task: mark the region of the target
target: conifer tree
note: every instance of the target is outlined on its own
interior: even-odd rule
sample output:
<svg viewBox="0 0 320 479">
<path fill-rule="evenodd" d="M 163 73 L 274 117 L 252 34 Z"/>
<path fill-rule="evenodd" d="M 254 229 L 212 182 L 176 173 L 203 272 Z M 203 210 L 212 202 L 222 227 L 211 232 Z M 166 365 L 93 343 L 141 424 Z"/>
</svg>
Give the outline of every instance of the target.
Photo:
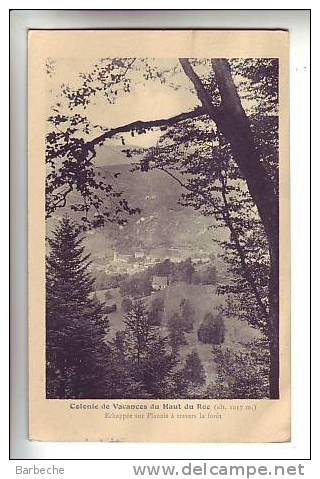
<svg viewBox="0 0 320 479">
<path fill-rule="evenodd" d="M 75 226 L 68 217 L 64 217 L 59 223 L 48 242 L 50 250 L 46 260 L 46 385 L 48 398 L 97 398 L 104 397 L 106 388 L 105 369 L 108 352 L 104 339 L 107 331 L 108 323 L 104 315 L 101 305 L 92 298 L 93 282 L 88 270 L 90 264 L 89 255 L 85 255 L 81 237 Z"/>
<path fill-rule="evenodd" d="M 126 348 L 125 335 L 124 331 L 117 331 L 114 338 L 109 343 L 111 350 L 111 359 L 108 364 L 107 368 L 108 388 L 106 398 L 113 399 L 133 399 L 146 398 L 150 397 L 142 382 L 135 379 L 132 375 L 132 365 L 128 356 Z"/>
<path fill-rule="evenodd" d="M 193 326 L 194 320 L 195 310 L 190 300 L 185 298 L 183 298 L 180 304 L 180 308 L 181 316 L 183 321 L 184 329 L 185 332 L 189 332 L 193 330 Z"/>
<path fill-rule="evenodd" d="M 153 325 L 142 301 L 138 300 L 133 303 L 132 308 L 125 317 L 125 345 L 128 364 L 134 381 L 141 383 L 147 392 L 149 397 L 158 398 L 168 397 L 170 387 L 172 386 L 173 369 L 175 365 L 175 361 L 172 355 L 168 353 L 168 342 L 167 338 L 160 335 L 159 328 Z"/>
<path fill-rule="evenodd" d="M 208 344 L 212 344 L 214 345 L 223 343 L 225 338 L 225 327 L 223 318 L 221 313 L 215 316 L 211 312 L 207 312 L 204 317 L 203 321 L 200 325 L 198 329 L 198 339 L 202 342 Z"/>
<path fill-rule="evenodd" d="M 187 344 L 185 336 L 184 324 L 182 318 L 176 311 L 168 320 L 167 326 L 169 333 L 169 338 L 172 349 L 173 355 L 177 355 L 180 347 Z"/>
<path fill-rule="evenodd" d="M 194 350 L 187 356 L 185 365 L 183 369 L 183 374 L 184 378 L 194 384 L 199 385 L 203 385 L 205 382 L 205 371 L 202 364 L 199 356 L 197 352 Z"/>
</svg>

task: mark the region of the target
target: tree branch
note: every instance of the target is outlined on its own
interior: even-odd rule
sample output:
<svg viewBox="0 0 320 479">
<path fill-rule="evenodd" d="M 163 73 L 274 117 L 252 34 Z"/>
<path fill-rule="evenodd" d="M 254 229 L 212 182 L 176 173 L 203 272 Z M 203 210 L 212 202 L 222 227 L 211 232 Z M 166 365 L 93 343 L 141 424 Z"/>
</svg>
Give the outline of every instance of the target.
<svg viewBox="0 0 320 479">
<path fill-rule="evenodd" d="M 249 192 L 257 208 L 268 238 L 269 243 L 277 256 L 278 240 L 278 225 L 279 219 L 278 200 L 273 183 L 260 160 L 254 141 L 248 118 L 241 104 L 241 100 L 233 80 L 229 63 L 227 59 L 214 59 L 212 64 L 221 98 L 221 104 L 218 109 L 212 104 L 210 94 L 206 91 L 202 82 L 187 59 L 180 58 L 180 63 L 185 73 L 192 82 L 203 107 L 207 114 L 216 124 L 218 129 L 230 144 L 234 159 L 245 178 Z"/>
<path fill-rule="evenodd" d="M 137 131 L 144 130 L 156 127 L 166 126 L 170 126 L 174 124 L 185 120 L 199 117 L 206 114 L 205 108 L 199 107 L 191 111 L 182 113 L 178 115 L 168 118 L 164 119 L 160 119 L 148 121 L 142 121 L 140 120 L 108 130 L 99 136 L 95 138 L 86 144 L 88 150 L 92 150 L 96 145 L 103 142 L 107 139 L 112 137 L 119 133 L 124 133 L 135 130 Z"/>
<path fill-rule="evenodd" d="M 184 188 L 190 191 L 194 191 L 191 189 L 185 184 L 176 176 L 169 170 L 163 167 L 155 167 L 158 169 L 164 172 L 176 181 Z"/>
<path fill-rule="evenodd" d="M 233 225 L 230 214 L 228 200 L 226 194 L 226 180 L 222 175 L 220 179 L 221 185 L 221 193 L 224 205 L 224 209 L 220 212 L 222 215 L 225 223 L 229 229 L 233 241 L 238 252 L 243 274 L 256 300 L 262 314 L 266 321 L 268 318 L 268 312 L 262 300 L 259 292 L 246 261 L 245 253 L 240 243 L 238 235 Z M 195 190 L 184 183 L 175 175 L 167 169 L 162 167 L 156 167 L 160 170 L 164 172 L 179 183 L 184 188 L 189 191 L 194 192 Z M 203 191 L 197 189 L 196 193 L 200 194 L 208 203 L 212 205 L 216 211 L 216 206 L 210 197 L 206 195 Z"/>
<path fill-rule="evenodd" d="M 216 107 L 212 104 L 210 95 L 206 90 L 201 80 L 192 67 L 188 59 L 186 58 L 180 58 L 179 61 L 185 73 L 193 84 L 195 88 L 196 93 L 204 108 L 210 117 L 215 121 L 219 119 L 220 109 Z"/>
<path fill-rule="evenodd" d="M 221 183 L 221 193 L 224 205 L 224 209 L 223 213 L 224 220 L 231 233 L 231 237 L 234 243 L 239 256 L 240 261 L 244 277 L 249 285 L 264 318 L 268 323 L 268 312 L 263 302 L 259 292 L 246 261 L 245 253 L 240 243 L 238 235 L 231 218 L 227 196 L 226 188 L 227 188 L 226 182 L 226 178 L 221 175 L 220 179 Z"/>
<path fill-rule="evenodd" d="M 52 195 L 53 197 L 57 201 L 53 201 L 51 205 L 47 205 L 46 209 L 47 209 L 46 215 L 46 219 L 49 218 L 52 213 L 56 208 L 65 207 L 66 205 L 67 196 L 73 189 L 72 185 L 70 184 L 69 184 L 66 190 L 57 194 Z"/>
</svg>

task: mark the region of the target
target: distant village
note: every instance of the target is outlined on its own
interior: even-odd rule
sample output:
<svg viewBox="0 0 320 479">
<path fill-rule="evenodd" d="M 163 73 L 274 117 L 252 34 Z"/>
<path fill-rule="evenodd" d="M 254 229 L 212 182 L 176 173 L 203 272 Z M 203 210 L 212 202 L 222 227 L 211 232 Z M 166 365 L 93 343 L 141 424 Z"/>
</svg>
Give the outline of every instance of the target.
<svg viewBox="0 0 320 479">
<path fill-rule="evenodd" d="M 144 271 L 150 267 L 162 262 L 167 259 L 174 263 L 179 263 L 191 257 L 192 264 L 196 265 L 204 265 L 210 263 L 208 252 L 201 249 L 197 251 L 197 257 L 193 257 L 194 253 L 194 248 L 182 247 L 184 248 L 172 247 L 167 248 L 155 248 L 147 252 L 141 248 L 133 249 L 130 253 L 114 249 L 112 250 L 111 254 L 102 255 L 98 258 L 97 256 L 92 265 L 92 269 L 99 271 L 104 271 L 107 275 L 112 274 L 126 274 L 130 275 Z"/>
</svg>

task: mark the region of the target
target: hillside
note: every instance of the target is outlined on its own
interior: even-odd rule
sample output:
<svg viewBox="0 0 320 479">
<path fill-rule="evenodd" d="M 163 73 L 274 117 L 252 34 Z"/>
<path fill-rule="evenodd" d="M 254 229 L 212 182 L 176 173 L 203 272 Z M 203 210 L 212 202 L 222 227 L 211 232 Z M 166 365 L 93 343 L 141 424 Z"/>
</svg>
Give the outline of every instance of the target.
<svg viewBox="0 0 320 479">
<path fill-rule="evenodd" d="M 94 256 L 100 256 L 102 251 L 106 252 L 115 249 L 126 252 L 131 252 L 138 247 L 147 250 L 160 247 L 165 248 L 172 247 L 181 248 L 185 247 L 195 251 L 193 256 L 197 256 L 197 251 L 202 250 L 208 254 L 213 253 L 216 247 L 212 240 L 213 232 L 209 227 L 214 221 L 212 217 L 203 217 L 194 209 L 181 206 L 179 202 L 183 189 L 174 179 L 162 172 L 157 170 L 146 172 L 131 172 L 131 165 L 127 164 L 108 165 L 96 168 L 97 174 L 100 178 L 113 183 L 117 190 L 123 192 L 124 196 L 132 207 L 137 207 L 141 209 L 141 213 L 128 217 L 128 224 L 121 226 L 109 222 L 105 227 L 89 232 L 86 236 L 86 246 Z M 57 211 L 57 217 L 66 212 L 77 221 L 80 215 L 74 212 L 68 206 Z M 73 192 L 68 199 L 68 205 L 77 200 Z M 51 219 L 48 223 L 49 232 L 53 222 Z"/>
<path fill-rule="evenodd" d="M 215 286 L 209 285 L 205 286 L 201 285 L 189 285 L 185 283 L 173 283 L 163 291 L 154 293 L 150 296 L 144 298 L 145 305 L 149 310 L 151 303 L 155 297 L 160 296 L 164 299 L 165 313 L 160 329 L 163 336 L 168 336 L 168 331 L 166 325 L 169 318 L 174 312 L 179 311 L 179 304 L 183 298 L 188 298 L 195 309 L 194 322 L 194 329 L 189 333 L 185 334 L 187 342 L 186 346 L 182 346 L 180 351 L 182 364 L 189 352 L 194 349 L 197 351 L 205 369 L 208 382 L 212 381 L 215 376 L 215 366 L 212 354 L 212 345 L 208 344 L 204 344 L 198 341 L 197 331 L 204 317 L 207 312 L 215 312 L 218 306 L 223 303 L 223 297 L 216 294 Z M 224 347 L 228 347 L 232 350 L 237 350 L 240 346 L 260 337 L 260 333 L 248 324 L 240 321 L 231 317 L 225 317 L 224 321 L 226 329 Z M 110 326 L 108 337 L 109 341 L 113 338 L 116 332 L 124 329 L 124 314 L 121 308 L 122 297 L 118 289 L 108 290 L 112 297 L 107 304 L 117 304 L 117 311 L 108 314 Z M 101 290 L 96 292 L 98 300 L 105 302 L 105 291 Z"/>
</svg>

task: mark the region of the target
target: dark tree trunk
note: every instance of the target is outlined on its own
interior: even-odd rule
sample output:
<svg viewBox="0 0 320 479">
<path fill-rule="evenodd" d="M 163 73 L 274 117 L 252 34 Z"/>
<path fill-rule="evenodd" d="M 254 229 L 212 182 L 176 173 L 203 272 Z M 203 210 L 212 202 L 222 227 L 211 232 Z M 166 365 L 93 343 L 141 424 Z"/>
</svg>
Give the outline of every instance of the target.
<svg viewBox="0 0 320 479">
<path fill-rule="evenodd" d="M 209 117 L 214 121 L 218 129 L 230 144 L 234 159 L 237 163 L 241 172 L 245 179 L 251 196 L 256 205 L 268 239 L 270 256 L 270 264 L 271 268 L 269 290 L 269 316 L 270 366 L 270 398 L 279 399 L 279 218 L 277 189 L 260 161 L 259 155 L 256 149 L 248 118 L 242 106 L 237 90 L 233 81 L 229 64 L 226 59 L 213 59 L 212 64 L 221 98 L 221 104 L 218 108 L 213 105 L 210 96 L 205 89 L 200 79 L 195 72 L 187 59 L 181 59 L 180 62 L 185 72 L 194 85 L 198 96 Z"/>
<path fill-rule="evenodd" d="M 235 86 L 232 79 L 229 65 L 227 60 L 222 59 L 212 62 L 222 101 L 221 115 L 217 125 L 225 137 L 229 141 L 236 161 L 246 180 L 249 191 L 256 205 L 268 239 L 270 258 L 269 305 L 269 330 L 270 352 L 270 398 L 279 399 L 279 210 L 278 195 L 275 187 L 260 161 L 254 142 L 248 119 L 243 109 Z"/>
</svg>

